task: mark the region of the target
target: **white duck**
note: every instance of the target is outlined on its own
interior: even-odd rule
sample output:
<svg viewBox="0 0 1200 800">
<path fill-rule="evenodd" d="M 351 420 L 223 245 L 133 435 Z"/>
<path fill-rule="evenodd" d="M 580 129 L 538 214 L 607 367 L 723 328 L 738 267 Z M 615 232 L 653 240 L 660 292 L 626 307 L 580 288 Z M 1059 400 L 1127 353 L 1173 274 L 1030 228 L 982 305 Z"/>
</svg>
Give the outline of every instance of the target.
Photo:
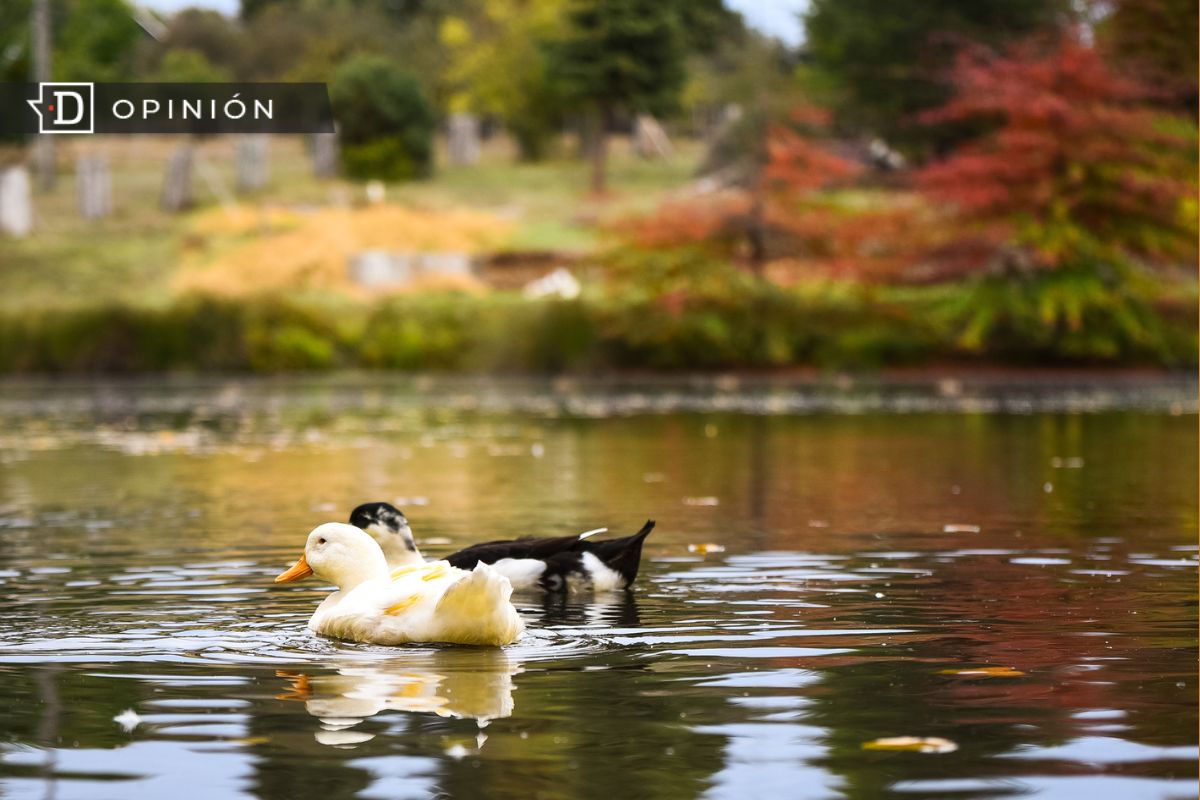
<svg viewBox="0 0 1200 800">
<path fill-rule="evenodd" d="M 388 645 L 422 642 L 436 642 L 499 646 L 515 642 L 524 630 L 522 622 L 510 600 L 512 589 L 509 580 L 482 562 L 471 571 L 460 570 L 443 561 L 414 564 L 390 571 L 383 553 L 374 539 L 357 527 L 341 523 L 323 523 L 308 535 L 305 551 L 296 564 L 275 578 L 275 582 L 288 583 L 313 575 L 339 588 L 322 602 L 309 621 L 308 627 L 317 633 L 348 640 Z"/>
</svg>

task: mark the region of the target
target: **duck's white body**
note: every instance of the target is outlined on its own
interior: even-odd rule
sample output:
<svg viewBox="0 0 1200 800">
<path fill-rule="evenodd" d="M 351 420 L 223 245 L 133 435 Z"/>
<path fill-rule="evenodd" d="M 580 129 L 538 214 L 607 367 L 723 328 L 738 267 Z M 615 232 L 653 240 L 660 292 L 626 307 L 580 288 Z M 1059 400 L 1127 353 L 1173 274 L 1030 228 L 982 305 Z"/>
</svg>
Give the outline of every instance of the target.
<svg viewBox="0 0 1200 800">
<path fill-rule="evenodd" d="M 326 523 L 310 534 L 304 557 L 291 569 L 276 579 L 285 582 L 314 574 L 339 586 L 319 606 L 307 624 L 316 633 L 347 640 L 387 645 L 428 642 L 499 646 L 512 643 L 520 637 L 524 626 L 511 601 L 512 586 L 506 578 L 484 563 L 469 572 L 455 568 L 443 561 L 409 565 L 389 571 L 380 547 L 358 527 L 336 523 Z"/>
<path fill-rule="evenodd" d="M 309 629 L 321 634 L 353 641 L 392 645 L 420 642 L 440 642 L 481 645 L 504 645 L 516 641 L 523 631 L 523 624 L 510 600 L 512 586 L 502 575 L 482 563 L 471 572 L 455 569 L 443 560 L 397 570 L 395 578 L 387 574 L 363 583 L 348 591 L 335 591 L 322 602 L 308 622 Z"/>
</svg>

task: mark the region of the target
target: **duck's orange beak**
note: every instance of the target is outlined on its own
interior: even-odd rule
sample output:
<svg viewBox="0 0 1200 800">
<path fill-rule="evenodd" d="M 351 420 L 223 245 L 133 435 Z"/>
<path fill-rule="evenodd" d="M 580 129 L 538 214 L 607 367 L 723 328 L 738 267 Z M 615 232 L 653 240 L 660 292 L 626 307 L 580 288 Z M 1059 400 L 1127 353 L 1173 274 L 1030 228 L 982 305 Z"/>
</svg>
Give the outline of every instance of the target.
<svg viewBox="0 0 1200 800">
<path fill-rule="evenodd" d="M 287 583 L 301 580 L 313 574 L 313 571 L 307 562 L 304 555 L 301 555 L 297 562 L 291 567 L 279 575 L 274 579 L 276 583 Z"/>
</svg>

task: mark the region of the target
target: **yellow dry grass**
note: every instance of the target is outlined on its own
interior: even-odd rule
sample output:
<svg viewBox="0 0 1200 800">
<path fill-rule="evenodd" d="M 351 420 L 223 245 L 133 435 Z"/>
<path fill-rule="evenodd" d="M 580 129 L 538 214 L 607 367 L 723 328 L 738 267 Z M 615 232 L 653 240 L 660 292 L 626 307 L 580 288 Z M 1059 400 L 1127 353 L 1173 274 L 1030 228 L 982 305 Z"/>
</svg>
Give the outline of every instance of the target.
<svg viewBox="0 0 1200 800">
<path fill-rule="evenodd" d="M 510 224 L 493 215 L 470 210 L 428 211 L 391 204 L 377 204 L 355 208 L 328 207 L 310 210 L 241 206 L 208 211 L 194 217 L 187 231 L 182 267 L 172 286 L 177 291 L 197 290 L 225 296 L 232 296 L 289 290 L 362 293 L 349 278 L 349 259 L 365 250 L 380 249 L 395 252 L 485 252 L 501 244 L 510 231 Z M 431 277 L 415 281 L 410 289 L 450 288 L 480 290 L 482 285 L 468 278 Z"/>
</svg>

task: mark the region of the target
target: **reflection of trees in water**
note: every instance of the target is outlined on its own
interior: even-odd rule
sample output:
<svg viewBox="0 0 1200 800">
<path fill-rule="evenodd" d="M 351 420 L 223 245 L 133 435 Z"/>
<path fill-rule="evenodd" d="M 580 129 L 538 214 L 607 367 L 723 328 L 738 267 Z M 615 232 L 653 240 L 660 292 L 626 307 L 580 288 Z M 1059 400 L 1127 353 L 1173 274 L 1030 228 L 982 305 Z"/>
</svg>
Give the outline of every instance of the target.
<svg viewBox="0 0 1200 800">
<path fill-rule="evenodd" d="M 333 797 L 354 797 L 371 785 L 375 779 L 365 768 L 351 764 L 352 754 L 318 745 L 308 729 L 287 729 L 293 722 L 289 716 L 285 725 L 279 715 L 268 714 L 261 716 L 254 714 L 250 723 L 252 741 L 262 736 L 270 741 L 248 746 L 254 757 L 253 777 L 249 789 L 253 795 L 264 800 L 326 800 Z"/>
<path fill-rule="evenodd" d="M 439 789 L 451 797 L 503 796 L 561 798 L 611 798 L 635 795 L 666 798 L 698 796 L 720 765 L 725 738 L 695 731 L 692 721 L 719 713 L 724 705 L 717 692 L 694 689 L 689 681 L 665 679 L 646 657 L 650 646 L 624 646 L 586 654 L 529 662 L 518 681 L 517 714 L 510 720 L 497 721 L 487 731 L 490 737 L 480 758 L 439 762 Z M 539 628 L 596 628 L 599 635 L 608 629 L 638 627 L 641 623 L 637 593 L 622 592 L 590 598 L 543 597 Z"/>
<path fill-rule="evenodd" d="M 62 708 L 57 685 L 58 674 L 62 667 L 58 664 L 51 664 L 36 672 L 36 680 L 38 687 L 38 699 L 41 709 L 36 738 L 38 745 L 45 749 L 45 788 L 43 796 L 46 800 L 53 800 L 57 791 L 57 777 L 55 773 L 57 764 L 57 749 L 59 742 L 59 727 Z"/>
<path fill-rule="evenodd" d="M 688 718 L 718 715 L 725 703 L 716 692 L 691 690 L 686 682 L 664 683 L 661 679 L 647 680 L 647 663 L 633 651 L 622 651 L 607 659 L 606 668 L 585 670 L 563 662 L 521 675 L 518 718 L 493 724 L 482 759 L 440 762 L 438 787 L 450 797 L 506 797 L 595 798 L 603 800 L 619 797 L 693 798 L 700 794 L 721 764 L 725 737 L 696 732 Z"/>
<path fill-rule="evenodd" d="M 1038 415 L 815 415 L 807 416 L 708 416 L 717 430 L 715 438 L 703 439 L 701 422 L 622 420 L 619 435 L 647 438 L 663 459 L 648 468 L 671 464 L 670 483 L 649 485 L 689 495 L 719 495 L 720 507 L 687 510 L 684 526 L 705 525 L 705 535 L 737 533 L 737 540 L 717 539 L 740 548 L 847 552 L 863 548 L 865 533 L 892 532 L 888 538 L 901 549 L 912 546 L 893 532 L 920 530 L 938 534 L 944 523 L 964 522 L 1024 530 L 1027 541 L 1008 544 L 1028 547 L 1032 531 L 1049 536 L 1093 537 L 1106 526 L 1121 536 L 1120 525 L 1178 528 L 1184 533 L 1197 529 L 1197 512 L 1192 484 L 1166 476 L 1196 474 L 1196 452 L 1170 443 L 1196 437 L 1196 420 L 1142 414 Z M 922 542 L 952 548 L 961 545 L 960 537 L 938 536 Z M 643 501 L 653 510 L 679 499 L 659 494 Z M 1054 459 L 1082 458 L 1082 468 L 1054 467 Z M 665 540 L 673 526 L 665 509 L 661 535 Z M 808 527 L 809 519 L 829 522 L 830 529 Z M 1130 501 L 1135 498 L 1139 519 L 1130 520 Z M 612 481 L 611 493 L 624 491 Z"/>
<path fill-rule="evenodd" d="M 33 563 L 49 551 L 73 555 L 106 582 L 115 568 L 105 554 L 145 554 L 154 562 L 245 556 L 247 530 L 273 529 L 261 540 L 293 548 L 311 524 L 334 514 L 295 504 L 295 496 L 327 498 L 345 508 L 379 490 L 431 495 L 420 531 L 478 537 L 478 529 L 544 534 L 586 518 L 613 524 L 651 514 L 661 519 L 648 550 L 676 554 L 687 541 L 718 541 L 737 551 L 772 549 L 835 553 L 895 550 L 1071 548 L 1071 567 L 1013 566 L 1006 556 L 973 556 L 937 562 L 929 582 L 865 606 L 854 596 L 834 596 L 834 626 L 915 627 L 921 635 L 860 648 L 853 660 L 821 656 L 804 663 L 822 679 L 798 689 L 806 724 L 825 726 L 830 753 L 819 765 L 845 777 L 854 797 L 873 797 L 898 778 L 1006 777 L 1023 767 L 998 757 L 1023 744 L 1051 745 L 1098 731 L 1073 715 L 1084 709 L 1122 709 L 1116 739 L 1160 745 L 1192 743 L 1196 724 L 1194 571 L 1127 565 L 1126 554 L 1194 542 L 1196 452 L 1176 443 L 1195 440 L 1196 419 L 1146 415 L 763 417 L 709 414 L 564 421 L 544 425 L 545 459 L 499 458 L 465 434 L 465 456 L 442 442 L 401 459 L 409 440 L 382 438 L 367 451 L 335 443 L 315 453 L 296 446 L 249 461 L 236 452 L 141 458 L 98 452 L 85 461 L 72 448 L 41 452 L 20 465 L 20 502 L 34 520 L 69 500 L 71 514 L 118 522 L 113 528 L 34 524 L 6 529 L 0 549 L 9 565 Z M 249 753 L 255 762 L 251 790 L 265 799 L 355 795 L 379 780 L 369 769 L 409 773 L 457 797 L 501 792 L 556 797 L 638 794 L 694 797 L 722 765 L 725 736 L 694 731 L 696 720 L 742 718 L 724 690 L 691 688 L 702 667 L 632 645 L 585 653 L 587 628 L 664 626 L 685 610 L 677 595 L 662 600 L 644 574 L 632 593 L 606 599 L 535 598 L 531 634 L 571 625 L 586 630 L 560 657 L 540 655 L 512 679 L 513 717 L 495 714 L 481 750 L 476 744 L 478 708 L 440 717 L 458 689 L 418 678 L 387 686 L 413 690 L 412 705 L 389 705 L 343 730 L 377 735 L 352 751 L 321 745 L 313 735 L 322 728 L 302 702 L 275 700 L 300 688 L 270 668 L 114 664 L 103 671 L 127 675 L 120 679 L 93 674 L 91 666 L 64 665 L 61 673 L 8 665 L 0 689 L 6 736 L 25 745 L 78 741 L 83 748 L 119 748 L 131 742 L 112 717 L 156 697 L 219 701 L 246 699 L 247 740 L 219 745 Z M 56 619 L 65 632 L 107 623 L 83 610 L 84 602 L 125 603 L 79 588 L 69 603 L 16 621 L 15 630 L 36 630 Z M 861 744 L 877 736 L 908 734 L 947 736 L 962 747 L 955 755 L 863 753 Z M 944 667 L 1005 665 L 1027 673 L 1022 677 L 975 679 L 938 674 Z M 39 781 L 55 768 L 26 762 L 4 764 L 6 774 Z M 251 683 L 185 686 L 188 675 L 212 676 L 214 669 Z M 1133 569 L 1125 578 L 1070 576 L 1071 568 Z M 138 673 L 171 673 L 180 680 L 160 695 L 156 681 L 131 679 Z M 1098 537 L 1113 537 L 1109 562 L 1087 560 Z M 945 522 L 983 524 L 982 534 L 941 534 Z M 718 507 L 683 507 L 682 496 L 719 495 Z M 145 727 L 134 735 L 185 746 L 177 736 Z M 24 577 L 9 579 L 5 592 L 45 591 Z M 529 490 L 553 471 L 552 500 Z M 1052 460 L 1078 457 L 1082 468 L 1055 468 Z M 820 627 L 823 611 L 807 609 L 804 624 Z M 336 670 L 294 670 L 311 682 Z M 145 765 L 146 773 L 170 772 L 170 761 Z M 471 432 L 495 438 L 484 423 L 468 423 Z M 1153 774 L 1164 767 L 1149 762 L 1129 769 Z M 262 614 L 262 597 L 238 613 Z M 830 529 L 809 529 L 808 520 L 828 520 Z M 461 743 L 465 752 L 455 761 L 445 751 Z M 718 435 L 703 436 L 710 419 Z"/>
<path fill-rule="evenodd" d="M 129 743 L 130 737 L 113 719 L 126 709 L 135 708 L 152 696 L 144 681 L 89 674 L 81 669 L 70 670 L 63 664 L 51 664 L 30 670 L 5 668 L 0 683 L 0 706 L 3 732 L 6 740 L 40 748 L 69 746 L 76 741 L 80 747 L 103 749 L 118 748 Z"/>
<path fill-rule="evenodd" d="M 938 581 L 905 603 L 904 592 L 895 592 L 887 603 L 866 603 L 852 596 L 828 611 L 843 623 L 871 628 L 904 625 L 922 633 L 890 642 L 887 647 L 861 647 L 854 656 L 814 660 L 821 679 L 806 689 L 806 721 L 824 727 L 829 754 L 819 765 L 845 778 L 848 797 L 877 797 L 896 781 L 1008 778 L 1031 774 L 1029 761 L 996 759 L 1023 746 L 1052 747 L 1076 738 L 1099 735 L 1082 710 L 1124 711 L 1122 740 L 1167 746 L 1194 742 L 1195 706 L 1181 706 L 1177 681 L 1195 673 L 1194 612 L 1181 604 L 1177 619 L 1155 632 L 1141 613 L 1161 612 L 1163 585 L 1148 593 L 1145 584 L 1087 583 L 1056 569 L 1006 563 L 1006 558 L 971 557 L 938 565 Z M 959 751 L 948 757 L 862 751 L 862 744 L 880 736 L 942 736 L 959 744 Z M 1023 673 L 1009 678 L 947 674 L 946 669 L 1008 667 Z M 1172 777 L 1179 762 L 1138 765 L 1139 775 Z M 1050 755 L 1050 772 L 1079 769 L 1078 765 L 1058 765 Z M 1124 767 L 1092 765 L 1088 772 L 1120 772 Z M 1183 598 L 1190 593 L 1182 575 L 1173 589 Z M 995 788 L 961 796 L 993 795 Z"/>
</svg>

